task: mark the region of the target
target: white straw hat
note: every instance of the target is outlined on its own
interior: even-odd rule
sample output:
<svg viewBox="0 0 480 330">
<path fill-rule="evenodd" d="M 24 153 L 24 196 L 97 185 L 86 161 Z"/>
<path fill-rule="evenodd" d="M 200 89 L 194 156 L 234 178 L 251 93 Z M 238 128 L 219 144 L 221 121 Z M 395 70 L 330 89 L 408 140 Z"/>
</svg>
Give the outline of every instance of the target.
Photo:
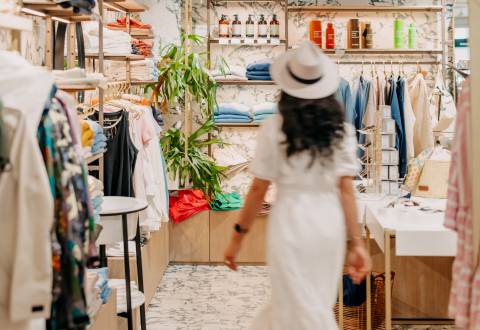
<svg viewBox="0 0 480 330">
<path fill-rule="evenodd" d="M 298 48 L 287 52 L 275 59 L 270 68 L 270 73 L 272 78 L 280 87 L 286 93 L 297 98 L 308 99 L 320 99 L 334 94 L 337 90 L 339 85 L 340 79 L 335 63 L 326 55 L 322 51 L 317 45 L 307 41 Z"/>
</svg>

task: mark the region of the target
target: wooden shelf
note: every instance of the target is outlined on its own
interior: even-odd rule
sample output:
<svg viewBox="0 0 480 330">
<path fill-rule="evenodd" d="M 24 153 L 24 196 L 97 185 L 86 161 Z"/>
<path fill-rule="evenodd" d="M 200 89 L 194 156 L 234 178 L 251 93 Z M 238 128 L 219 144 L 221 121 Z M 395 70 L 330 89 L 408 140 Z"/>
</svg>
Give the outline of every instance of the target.
<svg viewBox="0 0 480 330">
<path fill-rule="evenodd" d="M 214 3 L 220 3 L 224 2 L 229 3 L 266 3 L 285 2 L 282 0 L 210 0 Z"/>
<path fill-rule="evenodd" d="M 65 84 L 56 84 L 58 89 L 68 92 L 72 93 L 74 92 L 89 91 L 94 90 L 99 87 L 98 86 L 98 82 L 94 84 L 75 84 L 71 85 Z"/>
<path fill-rule="evenodd" d="M 240 39 L 240 44 L 232 44 L 231 41 L 232 38 L 225 38 L 230 42 L 227 44 L 221 44 L 220 42 L 221 38 L 212 38 L 208 40 L 210 44 L 219 44 L 223 46 L 241 46 L 239 45 L 246 46 L 278 46 L 286 44 L 286 40 L 282 39 L 281 39 L 279 44 L 272 44 L 270 39 L 266 39 L 266 43 L 258 43 L 258 39 L 254 39 L 252 44 L 248 43 L 245 43 L 245 39 Z"/>
<path fill-rule="evenodd" d="M 87 157 L 85 160 L 87 165 L 90 164 L 95 161 L 103 157 L 104 153 L 99 153 L 101 154 L 97 154 Z"/>
<path fill-rule="evenodd" d="M 130 81 L 130 84 L 133 85 L 145 85 L 157 83 L 159 81 Z"/>
<path fill-rule="evenodd" d="M 32 1 L 25 0 L 23 3 L 22 12 L 26 14 L 43 17 L 49 16 L 54 18 L 56 17 L 64 19 L 73 22 L 89 21 L 93 20 L 93 16 L 81 14 L 74 13 L 72 8 L 64 8 L 60 6 L 60 5 L 50 1 Z"/>
<path fill-rule="evenodd" d="M 251 122 L 249 123 L 215 123 L 216 126 L 221 127 L 258 127 L 262 124 L 261 123 Z"/>
<path fill-rule="evenodd" d="M 254 80 L 237 80 L 239 81 L 231 80 L 216 80 L 217 84 L 222 85 L 233 85 L 237 86 L 248 85 L 274 85 L 276 84 L 272 81 Z"/>
<path fill-rule="evenodd" d="M 135 61 L 144 60 L 146 57 L 142 55 L 137 55 L 133 54 L 129 55 L 114 55 L 106 53 L 105 55 L 104 53 L 104 60 L 119 61 Z M 98 59 L 99 55 L 97 54 L 86 54 L 85 57 L 89 59 Z"/>
<path fill-rule="evenodd" d="M 0 12 L 0 29 L 12 30 L 25 31 L 32 31 L 32 20 L 29 19 L 18 15 L 10 14 L 1 14 Z"/>
<path fill-rule="evenodd" d="M 127 13 L 137 13 L 146 11 L 148 8 L 145 6 L 139 3 L 134 0 L 104 0 L 104 3 L 107 10 L 116 11 Z"/>
<path fill-rule="evenodd" d="M 330 55 L 359 55 L 363 54 L 376 55 L 438 55 L 442 54 L 442 49 L 381 49 L 322 49 L 323 52 Z M 289 47 L 294 49 L 298 47 L 297 46 Z M 368 62 L 368 59 L 365 61 Z"/>
<path fill-rule="evenodd" d="M 294 12 L 442 12 L 442 6 L 289 6 L 287 11 Z"/>
</svg>

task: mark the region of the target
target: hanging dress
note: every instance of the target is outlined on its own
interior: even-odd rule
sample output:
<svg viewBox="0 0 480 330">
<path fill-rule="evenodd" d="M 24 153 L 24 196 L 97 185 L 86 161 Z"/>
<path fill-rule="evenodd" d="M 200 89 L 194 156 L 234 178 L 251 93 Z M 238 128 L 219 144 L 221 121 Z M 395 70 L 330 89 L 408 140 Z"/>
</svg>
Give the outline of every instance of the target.
<svg viewBox="0 0 480 330">
<path fill-rule="evenodd" d="M 251 329 L 256 330 L 274 329 L 279 330 L 329 330 L 338 329 L 334 316 L 333 307 L 337 298 L 337 285 L 342 271 L 346 249 L 346 230 L 344 216 L 339 198 L 338 185 L 341 176 L 356 176 L 358 169 L 355 153 L 357 145 L 354 129 L 349 125 L 343 141 L 335 151 L 332 160 L 317 160 L 309 167 L 311 161 L 310 152 L 305 152 L 286 158 L 286 147 L 281 143 L 286 139 L 281 129 L 282 119 L 281 115 L 275 115 L 264 123 L 259 133 L 255 157 L 250 166 L 250 170 L 255 177 L 271 181 L 277 185 L 278 191 L 276 202 L 269 217 L 267 237 L 267 261 L 270 267 L 270 275 L 272 290 L 270 302 L 265 306 L 254 320 Z"/>
</svg>

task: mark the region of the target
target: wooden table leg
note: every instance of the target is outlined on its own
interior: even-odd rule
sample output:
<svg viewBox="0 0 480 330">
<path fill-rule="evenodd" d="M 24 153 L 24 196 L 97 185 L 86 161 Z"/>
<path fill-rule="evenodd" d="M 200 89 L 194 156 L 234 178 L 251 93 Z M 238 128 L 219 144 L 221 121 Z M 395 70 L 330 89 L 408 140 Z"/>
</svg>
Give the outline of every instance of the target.
<svg viewBox="0 0 480 330">
<path fill-rule="evenodd" d="M 372 328 L 372 315 L 371 296 L 371 273 L 367 275 L 366 282 L 366 297 L 367 307 L 366 305 L 367 312 L 367 316 L 366 320 L 367 322 L 366 327 L 367 325 L 367 330 L 371 330 Z M 368 254 L 371 255 L 370 246 L 370 233 L 368 228 L 366 228 L 366 246 Z"/>
<path fill-rule="evenodd" d="M 385 330 L 392 330 L 392 294 L 391 289 L 392 289 L 391 266 L 391 238 L 392 236 L 390 231 L 386 229 L 384 238 L 386 243 L 384 244 L 385 248 L 384 254 L 385 258 Z"/>
</svg>

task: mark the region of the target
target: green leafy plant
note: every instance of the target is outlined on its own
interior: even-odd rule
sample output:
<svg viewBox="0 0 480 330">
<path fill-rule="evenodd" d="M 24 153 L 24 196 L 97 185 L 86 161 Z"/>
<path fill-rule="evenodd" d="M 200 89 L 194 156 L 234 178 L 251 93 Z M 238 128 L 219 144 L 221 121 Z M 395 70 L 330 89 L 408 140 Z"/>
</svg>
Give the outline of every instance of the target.
<svg viewBox="0 0 480 330">
<path fill-rule="evenodd" d="M 217 84 L 209 75 L 207 69 L 210 65 L 207 52 L 201 52 L 195 51 L 195 46 L 201 45 L 204 38 L 194 34 L 182 34 L 180 44 L 171 43 L 161 48 L 160 52 L 161 60 L 159 64 L 159 75 L 158 82 L 153 86 L 154 90 L 154 95 L 161 106 L 162 110 L 166 113 L 169 107 L 173 106 L 175 102 L 184 103 L 184 99 L 185 91 L 189 93 L 194 101 L 200 106 L 201 113 L 207 118 L 211 115 L 211 111 L 216 105 L 216 94 Z M 225 64 L 224 59 L 219 59 L 219 66 L 222 71 Z M 189 43 L 191 47 L 187 47 Z"/>
<path fill-rule="evenodd" d="M 161 144 L 163 149 L 168 171 L 175 178 L 179 177 L 180 187 L 186 187 L 190 185 L 194 188 L 200 189 L 212 200 L 215 195 L 221 192 L 221 184 L 222 172 L 227 168 L 216 165 L 215 161 L 204 152 L 204 149 L 210 145 L 221 144 L 225 144 L 218 138 L 208 138 L 208 135 L 216 130 L 215 124 L 213 119 L 208 119 L 203 125 L 188 137 L 179 128 L 171 128 L 165 133 L 161 140 Z"/>
</svg>

